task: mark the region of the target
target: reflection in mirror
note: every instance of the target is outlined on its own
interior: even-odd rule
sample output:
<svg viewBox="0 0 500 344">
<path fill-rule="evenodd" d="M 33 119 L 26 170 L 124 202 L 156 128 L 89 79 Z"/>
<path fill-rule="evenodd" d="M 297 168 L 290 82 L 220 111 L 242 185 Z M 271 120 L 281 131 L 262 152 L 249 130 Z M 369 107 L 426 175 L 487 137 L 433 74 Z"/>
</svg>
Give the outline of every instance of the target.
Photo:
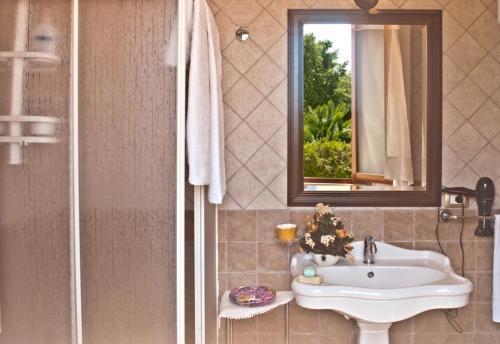
<svg viewBox="0 0 500 344">
<path fill-rule="evenodd" d="M 423 25 L 363 25 L 315 23 L 303 25 L 303 59 L 304 187 L 306 191 L 404 190 L 425 191 L 427 184 L 427 69 L 427 27 Z"/>
</svg>

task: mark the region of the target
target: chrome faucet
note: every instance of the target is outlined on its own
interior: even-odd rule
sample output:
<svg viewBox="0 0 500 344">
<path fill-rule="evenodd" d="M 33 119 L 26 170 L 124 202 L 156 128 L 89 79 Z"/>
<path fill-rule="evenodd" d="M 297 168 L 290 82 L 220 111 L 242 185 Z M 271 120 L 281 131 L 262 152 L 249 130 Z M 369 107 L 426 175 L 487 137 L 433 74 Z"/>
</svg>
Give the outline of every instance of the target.
<svg viewBox="0 0 500 344">
<path fill-rule="evenodd" d="M 374 240 L 373 236 L 370 235 L 366 236 L 366 237 L 364 241 L 364 263 L 367 264 L 374 264 L 375 262 L 375 255 L 377 252 L 377 247 Z"/>
</svg>

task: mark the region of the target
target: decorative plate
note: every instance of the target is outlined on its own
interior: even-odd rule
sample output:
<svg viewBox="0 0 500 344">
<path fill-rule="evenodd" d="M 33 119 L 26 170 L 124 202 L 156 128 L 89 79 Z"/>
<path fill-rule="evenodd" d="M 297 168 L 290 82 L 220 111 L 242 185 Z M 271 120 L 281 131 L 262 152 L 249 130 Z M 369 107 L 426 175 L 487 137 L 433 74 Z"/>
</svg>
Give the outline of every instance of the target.
<svg viewBox="0 0 500 344">
<path fill-rule="evenodd" d="M 259 287 L 251 286 L 243 286 L 230 291 L 229 298 L 232 303 L 240 306 L 253 307 L 267 305 L 273 302 L 276 296 L 276 291 L 270 288 L 263 286 L 257 286 Z"/>
</svg>

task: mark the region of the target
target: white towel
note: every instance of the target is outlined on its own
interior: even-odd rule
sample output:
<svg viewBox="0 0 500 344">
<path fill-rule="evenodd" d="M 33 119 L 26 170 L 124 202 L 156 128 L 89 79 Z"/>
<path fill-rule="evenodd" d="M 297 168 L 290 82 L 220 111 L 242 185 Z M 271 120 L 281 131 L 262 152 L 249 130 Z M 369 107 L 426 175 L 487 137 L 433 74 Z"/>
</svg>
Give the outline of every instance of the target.
<svg viewBox="0 0 500 344">
<path fill-rule="evenodd" d="M 167 43 L 165 54 L 165 61 L 168 66 L 173 67 L 177 67 L 177 60 L 178 56 L 177 52 L 178 46 L 178 17 L 177 12 L 172 12 L 171 14 L 173 17 L 171 21 L 171 25 L 169 39 Z M 186 35 L 186 60 L 189 61 L 191 48 L 190 47 L 192 31 L 193 0 L 184 0 L 185 4 L 185 22 L 187 34 Z"/>
<path fill-rule="evenodd" d="M 219 34 L 213 14 L 205 0 L 194 0 L 191 51 L 191 59 L 189 75 L 187 125 L 187 140 L 189 171 L 189 182 L 193 185 L 209 185 L 208 199 L 210 203 L 221 204 L 226 190 L 226 182 L 224 156 L 224 121 L 221 83 L 222 79 L 222 60 L 220 46 Z"/>
<path fill-rule="evenodd" d="M 495 216 L 495 224 L 494 243 L 493 266 L 493 284 L 492 305 L 493 321 L 498 323 L 500 320 L 500 213 Z"/>
</svg>

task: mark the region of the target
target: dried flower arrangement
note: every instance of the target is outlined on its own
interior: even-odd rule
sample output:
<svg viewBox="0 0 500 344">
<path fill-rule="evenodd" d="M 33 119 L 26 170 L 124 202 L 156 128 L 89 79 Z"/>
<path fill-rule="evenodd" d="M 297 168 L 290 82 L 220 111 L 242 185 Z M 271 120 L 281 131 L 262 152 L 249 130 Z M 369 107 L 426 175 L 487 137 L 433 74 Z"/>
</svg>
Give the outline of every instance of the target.
<svg viewBox="0 0 500 344">
<path fill-rule="evenodd" d="M 351 253 L 353 247 L 351 244 L 354 240 L 353 235 L 346 230 L 340 218 L 337 218 L 332 210 L 329 206 L 320 203 L 316 205 L 316 213 L 312 216 L 306 217 L 307 231 L 300 242 L 300 247 L 307 253 L 313 253 L 323 255 L 330 255 L 344 257 L 351 261 L 353 260 Z"/>
</svg>

